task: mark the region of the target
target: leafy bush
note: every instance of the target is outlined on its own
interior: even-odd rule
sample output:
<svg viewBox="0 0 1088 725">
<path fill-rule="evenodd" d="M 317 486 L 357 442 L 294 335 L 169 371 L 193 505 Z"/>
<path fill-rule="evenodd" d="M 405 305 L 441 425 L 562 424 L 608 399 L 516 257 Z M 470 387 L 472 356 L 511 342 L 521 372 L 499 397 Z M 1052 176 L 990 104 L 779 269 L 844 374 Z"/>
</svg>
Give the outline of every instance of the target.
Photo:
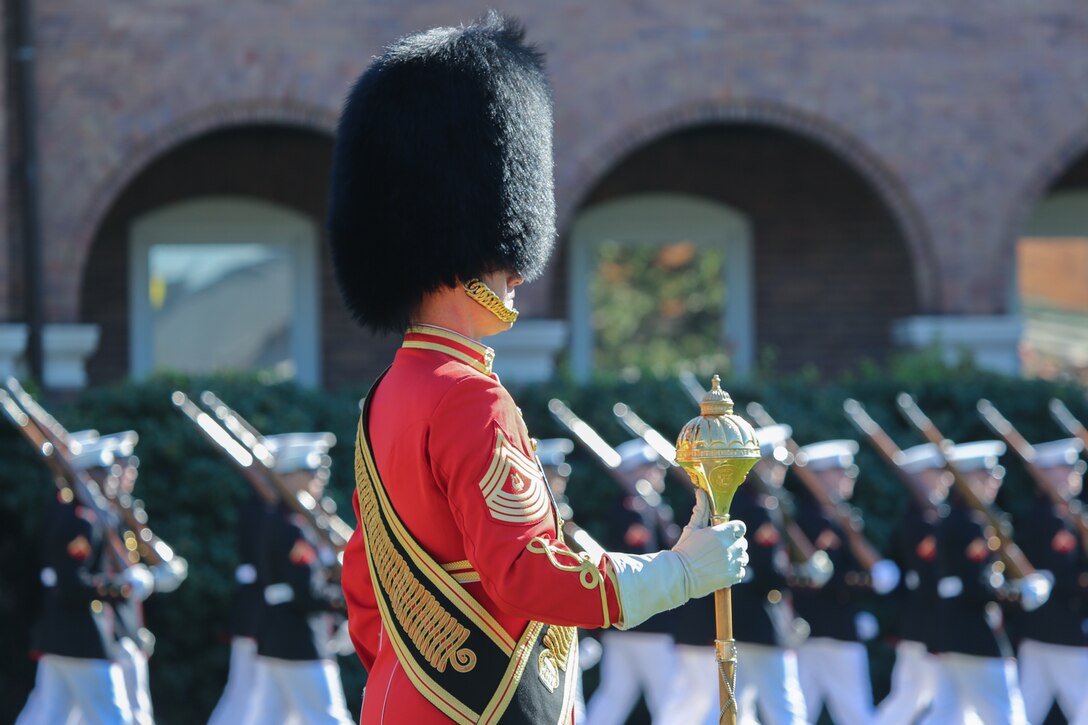
<svg viewBox="0 0 1088 725">
<path fill-rule="evenodd" d="M 86 391 L 52 411 L 70 431 L 91 426 L 105 433 L 130 428 L 139 431 L 140 478 L 136 492 L 146 503 L 152 528 L 190 562 L 190 579 L 175 593 L 153 597 L 146 605 L 148 625 L 159 641 L 151 666 L 152 692 L 160 724 L 204 722 L 225 684 L 228 656 L 226 633 L 235 564 L 234 527 L 236 507 L 248 494 L 247 486 L 172 406 L 169 393 L 178 388 L 193 395 L 210 388 L 262 431 L 329 430 L 338 436 L 329 491 L 347 522 L 355 524 L 351 506 L 354 433 L 363 387 L 329 393 L 283 383 L 268 385 L 250 376 L 201 379 L 166 377 Z M 1045 382 L 1011 379 L 961 367 L 950 369 L 923 360 L 898 364 L 890 374 L 869 365 L 853 376 L 828 382 L 809 374 L 780 380 L 727 381 L 724 385 L 739 405 L 758 399 L 777 420 L 791 424 L 798 443 L 857 436 L 840 409 L 844 397 L 857 397 L 903 448 L 921 441 L 894 410 L 894 395 L 901 390 L 910 391 L 945 434 L 960 441 L 992 437 L 973 408 L 978 398 L 987 397 L 1033 442 L 1063 437 L 1045 410 L 1050 397 L 1061 397 L 1081 420 L 1088 420 L 1083 390 Z M 0 679 L 7 684 L 0 692 L 0 721 L 13 721 L 33 682 L 33 666 L 25 655 L 35 603 L 40 515 L 54 487 L 44 468 L 10 425 L 0 425 L 0 565 L 4 566 L 0 605 Z M 631 381 L 600 381 L 584 387 L 565 381 L 514 390 L 531 432 L 537 437 L 570 436 L 547 412 L 548 399 L 559 396 L 615 446 L 630 437 L 611 415 L 611 404 L 622 400 L 670 439 L 697 410 L 675 379 Z M 907 499 L 897 480 L 864 443 L 858 461 L 861 471 L 854 503 L 864 512 L 869 536 L 881 547 Z M 600 533 L 602 518 L 615 493 L 614 484 L 580 448 L 571 457 L 573 472 L 568 491 L 580 524 Z M 998 504 L 1015 515 L 1025 510 L 1034 486 L 1010 455 L 1005 458 L 1009 473 Z M 340 660 L 349 705 L 357 712 L 366 673 L 353 657 Z M 691 499 L 678 484 L 667 491 L 682 524 Z M 873 665 L 879 682 L 887 681 L 888 653 L 876 651 Z"/>
</svg>

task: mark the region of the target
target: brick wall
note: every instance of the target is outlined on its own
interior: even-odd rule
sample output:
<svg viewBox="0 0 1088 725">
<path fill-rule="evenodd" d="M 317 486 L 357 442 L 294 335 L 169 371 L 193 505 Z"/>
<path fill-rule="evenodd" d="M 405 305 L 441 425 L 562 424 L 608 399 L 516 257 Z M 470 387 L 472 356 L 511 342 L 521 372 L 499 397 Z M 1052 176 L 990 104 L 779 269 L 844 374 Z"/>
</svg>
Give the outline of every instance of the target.
<svg viewBox="0 0 1088 725">
<path fill-rule="evenodd" d="M 1005 312 L 1016 239 L 1035 202 L 1088 147 L 1088 6 L 1081 0 L 975 3 L 966 0 L 858 3 L 835 1 L 687 0 L 659 3 L 504 0 L 496 5 L 524 19 L 532 39 L 546 51 L 556 99 L 557 195 L 564 229 L 601 181 L 646 144 L 701 123 L 757 121 L 802 132 L 850 163 L 879 195 L 909 255 L 915 288 L 910 308 L 924 313 L 985 314 Z M 47 320 L 71 321 L 83 318 L 81 284 L 90 251 L 111 221 L 117 201 L 144 168 L 179 143 L 230 124 L 285 123 L 331 132 L 347 86 L 373 55 L 398 34 L 438 24 L 455 24 L 479 14 L 482 5 L 464 0 L 440 3 L 344 2 L 317 0 L 88 3 L 42 0 L 37 9 L 47 273 Z M 544 291 L 563 286 L 562 266 L 556 266 L 541 287 L 522 296 L 535 315 L 552 309 Z M 830 245 L 843 230 L 841 223 L 832 229 L 808 229 L 806 239 Z M 842 312 L 830 307 L 820 315 L 826 327 Z"/>
</svg>

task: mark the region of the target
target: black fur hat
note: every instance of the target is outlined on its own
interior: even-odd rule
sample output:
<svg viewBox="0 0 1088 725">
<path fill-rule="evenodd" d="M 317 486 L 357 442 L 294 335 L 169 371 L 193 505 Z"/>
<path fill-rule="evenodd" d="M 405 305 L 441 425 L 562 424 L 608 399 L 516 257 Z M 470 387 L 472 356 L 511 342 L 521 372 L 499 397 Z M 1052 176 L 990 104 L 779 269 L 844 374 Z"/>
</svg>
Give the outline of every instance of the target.
<svg viewBox="0 0 1088 725">
<path fill-rule="evenodd" d="M 511 270 L 530 280 L 541 274 L 555 238 L 551 98 L 540 52 L 524 43 L 522 26 L 492 11 L 483 19 L 461 28 L 437 28 L 399 39 L 362 74 L 348 98 L 339 124 L 334 154 L 328 226 L 336 275 L 346 304 L 358 321 L 377 331 L 402 331 L 425 293 L 499 269 Z"/>
</svg>

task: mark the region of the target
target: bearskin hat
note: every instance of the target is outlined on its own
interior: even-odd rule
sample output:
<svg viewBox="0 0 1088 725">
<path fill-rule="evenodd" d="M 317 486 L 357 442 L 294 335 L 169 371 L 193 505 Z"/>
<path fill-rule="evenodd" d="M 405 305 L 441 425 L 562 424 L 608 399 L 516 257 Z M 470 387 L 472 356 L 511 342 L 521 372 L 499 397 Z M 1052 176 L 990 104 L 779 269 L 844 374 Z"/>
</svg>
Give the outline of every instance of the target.
<svg viewBox="0 0 1088 725">
<path fill-rule="evenodd" d="M 541 53 L 525 42 L 521 25 L 493 11 L 468 27 L 431 29 L 396 41 L 362 74 L 349 95 L 339 123 L 333 161 L 328 228 L 337 279 L 348 308 L 360 323 L 377 331 L 402 331 L 425 293 L 504 268 L 531 280 L 541 274 L 555 238 L 551 97 Z"/>
</svg>

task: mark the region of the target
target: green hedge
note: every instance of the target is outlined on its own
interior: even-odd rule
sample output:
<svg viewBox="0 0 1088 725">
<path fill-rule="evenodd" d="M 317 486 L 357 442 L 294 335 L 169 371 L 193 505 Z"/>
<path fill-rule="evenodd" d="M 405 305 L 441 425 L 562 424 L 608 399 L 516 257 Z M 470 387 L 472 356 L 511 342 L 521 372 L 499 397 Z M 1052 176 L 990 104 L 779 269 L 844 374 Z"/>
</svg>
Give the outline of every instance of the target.
<svg viewBox="0 0 1088 725">
<path fill-rule="evenodd" d="M 153 529 L 190 561 L 190 579 L 175 593 L 151 598 L 146 607 L 148 624 L 159 640 L 151 671 L 153 696 L 160 724 L 203 722 L 216 702 L 225 681 L 228 653 L 225 636 L 235 566 L 234 523 L 236 506 L 247 494 L 247 487 L 170 404 L 170 392 L 179 388 L 193 395 L 210 388 L 263 431 L 330 430 L 338 437 L 329 492 L 351 524 L 352 442 L 362 387 L 330 393 L 243 377 L 165 378 L 91 390 L 52 410 L 70 430 L 93 426 L 104 433 L 129 428 L 139 431 L 141 471 L 137 492 L 145 501 Z M 793 425 L 798 443 L 856 435 L 839 407 L 846 396 L 858 398 L 903 447 L 921 442 L 894 411 L 894 395 L 903 389 L 911 391 L 945 434 L 962 441 L 991 436 L 973 409 L 977 398 L 988 397 L 1033 441 L 1049 440 L 1063 435 L 1046 413 L 1049 397 L 1060 396 L 1081 419 L 1088 420 L 1088 404 L 1081 389 L 1044 382 L 1010 379 L 965 368 L 946 368 L 922 357 L 886 369 L 864 368 L 862 372 L 830 382 L 813 375 L 724 383 L 738 404 L 758 399 L 777 420 Z M 0 532 L 4 583 L 0 595 L 0 682 L 0 721 L 13 721 L 33 681 L 33 666 L 25 655 L 36 598 L 37 548 L 40 514 L 53 488 L 42 466 L 10 425 L 0 425 Z M 676 380 L 615 381 L 583 386 L 562 382 L 513 390 L 531 431 L 536 437 L 569 436 L 547 413 L 547 400 L 559 396 L 615 446 L 629 437 L 611 415 L 612 403 L 624 401 L 669 438 L 697 411 Z M 861 471 L 855 498 L 874 542 L 881 547 L 907 499 L 897 481 L 865 444 L 858 460 Z M 615 486 L 579 449 L 572 457 L 573 474 L 568 490 L 580 523 L 598 532 Z M 1015 515 L 1024 510 L 1032 494 L 1032 483 L 1009 456 L 1009 475 L 998 504 Z M 353 657 L 340 662 L 349 704 L 357 714 L 365 673 Z M 874 657 L 878 696 L 887 680 L 888 654 L 877 649 Z M 687 494 L 677 486 L 669 490 L 681 521 L 686 518 Z"/>
</svg>

